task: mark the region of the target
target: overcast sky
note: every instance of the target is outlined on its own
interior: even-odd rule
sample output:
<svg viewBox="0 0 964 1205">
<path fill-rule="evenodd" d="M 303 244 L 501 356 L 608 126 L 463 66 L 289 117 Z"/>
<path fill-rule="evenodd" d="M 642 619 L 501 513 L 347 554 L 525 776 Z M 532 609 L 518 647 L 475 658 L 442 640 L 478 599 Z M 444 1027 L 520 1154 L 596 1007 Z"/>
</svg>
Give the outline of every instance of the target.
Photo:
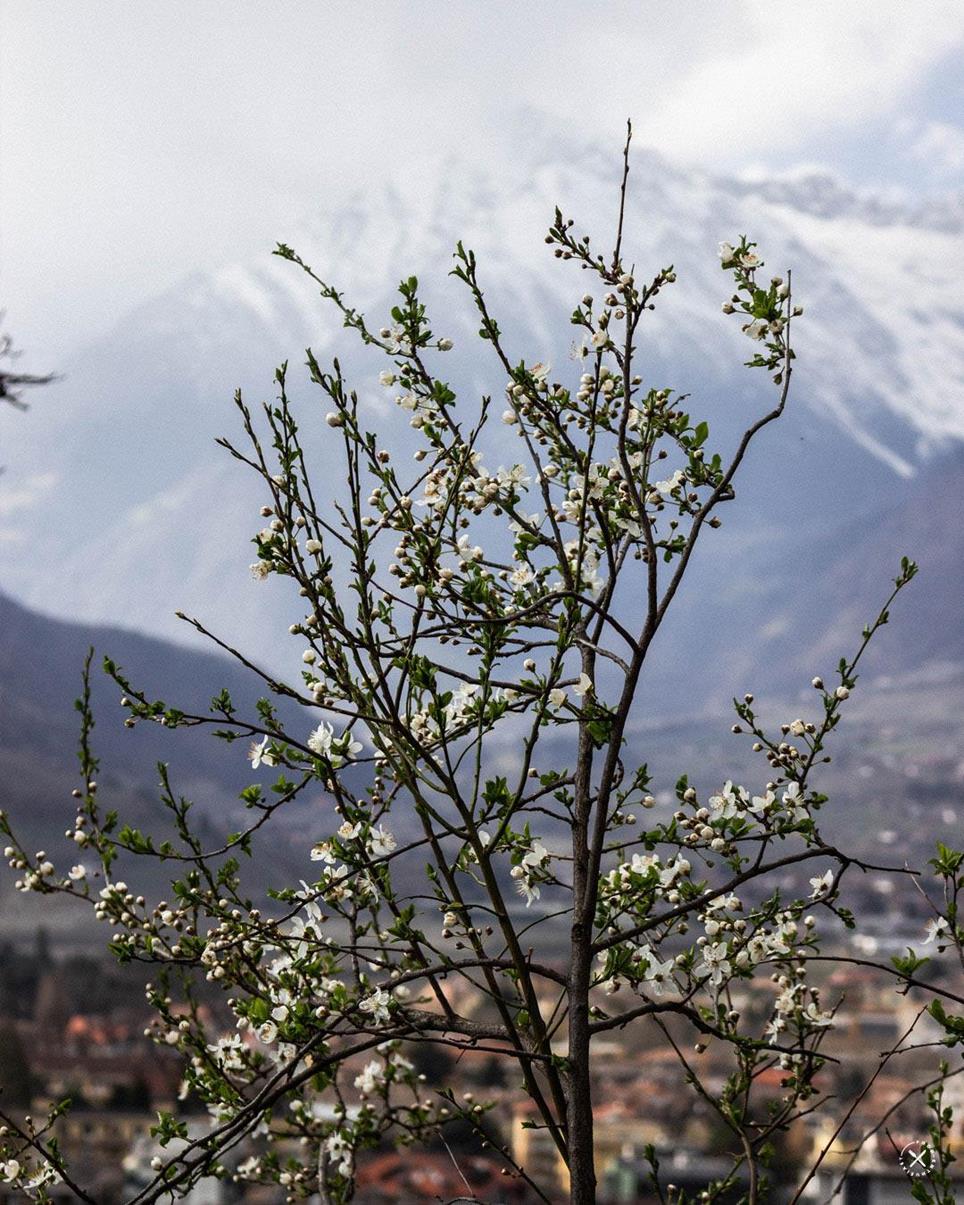
<svg viewBox="0 0 964 1205">
<path fill-rule="evenodd" d="M 413 161 L 459 151 L 501 173 L 520 169 L 510 124 L 521 107 L 538 109 L 552 127 L 619 147 L 625 117 L 633 117 L 640 140 L 676 159 L 716 171 L 782 170 L 818 163 L 857 185 L 935 193 L 964 184 L 964 13 L 958 0 L 830 1 L 722 0 L 709 4 L 483 0 L 368 0 L 362 3 L 172 0 L 151 4 L 109 0 L 0 0 L 0 306 L 32 364 L 57 364 L 131 305 L 196 269 L 263 252 L 310 207 L 330 207 L 373 176 L 412 174 Z"/>
</svg>

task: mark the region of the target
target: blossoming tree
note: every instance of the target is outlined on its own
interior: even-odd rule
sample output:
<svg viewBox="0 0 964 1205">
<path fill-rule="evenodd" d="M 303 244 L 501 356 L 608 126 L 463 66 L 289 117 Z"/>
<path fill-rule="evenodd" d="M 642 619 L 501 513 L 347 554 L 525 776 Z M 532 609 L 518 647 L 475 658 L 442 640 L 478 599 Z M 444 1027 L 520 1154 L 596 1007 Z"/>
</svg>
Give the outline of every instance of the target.
<svg viewBox="0 0 964 1205">
<path fill-rule="evenodd" d="M 567 1169 L 572 1205 L 594 1203 L 592 1059 L 595 1040 L 634 1025 L 656 1027 L 678 1054 L 681 1080 L 705 1096 L 736 1143 L 732 1172 L 705 1188 L 710 1201 L 744 1184 L 748 1201 L 764 1196 L 771 1141 L 822 1100 L 817 1078 L 834 1007 L 813 979 L 822 916 L 851 922 L 842 902 L 849 870 L 865 865 L 823 838 L 818 775 L 868 641 L 888 617 L 889 600 L 830 685 L 815 678 L 812 716 L 769 728 L 745 695 L 735 724 L 762 757 L 756 789 L 727 784 L 704 800 L 682 776 L 674 810 L 656 809 L 648 766 L 636 763 L 626 729 L 650 651 L 702 536 L 717 525 L 750 443 L 785 411 L 793 366 L 791 277 L 764 278 L 756 246 L 744 238 L 720 247 L 729 285 L 723 310 L 740 322 L 774 399 L 725 458 L 672 390 L 644 380 L 635 357 L 641 323 L 676 276 L 671 266 L 642 276 L 623 247 L 628 141 L 614 248 L 604 256 L 558 210 L 546 239 L 556 257 L 580 266 L 591 282 L 571 314 L 583 338 L 581 374 L 514 357 L 491 310 L 474 254 L 459 244 L 453 274 L 465 287 L 505 384 L 502 404 L 460 402 L 440 372 L 452 341 L 434 334 L 414 277 L 403 282 L 389 325 L 375 328 L 286 246 L 277 253 L 305 270 L 370 352 L 418 440 L 413 463 L 400 461 L 387 430 L 375 432 L 337 360 L 327 370 L 308 352 L 310 378 L 327 399 L 330 436 L 342 453 L 346 481 L 334 497 L 318 494 L 281 367 L 277 400 L 256 416 L 237 395 L 247 446 L 224 445 L 262 479 L 266 494 L 254 575 L 288 577 L 305 607 L 291 634 L 304 646 L 302 681 L 287 684 L 259 670 L 266 694 L 249 716 L 224 692 L 200 715 L 154 700 L 109 662 L 131 725 L 204 726 L 247 751 L 256 781 L 243 792 L 252 823 L 212 850 L 190 828 L 188 804 L 163 784 L 176 835 L 163 841 L 118 824 L 98 793 L 88 694 L 81 699 L 83 784 L 70 834 L 85 860 L 66 873 L 23 847 L 6 817 L 7 855 L 23 890 L 72 894 L 110 928 L 117 956 L 155 964 L 152 1037 L 184 1055 L 184 1090 L 208 1104 L 211 1128 L 192 1136 L 178 1115 L 160 1114 L 153 1176 L 130 1204 L 169 1199 L 206 1175 L 283 1185 L 290 1199 L 351 1200 L 358 1153 L 388 1138 L 415 1143 L 458 1117 L 482 1133 L 487 1106 L 419 1078 L 412 1055 L 424 1043 L 496 1054 L 516 1067 L 518 1088 Z M 256 833 L 299 797 L 324 792 L 310 882 L 274 885 L 271 904 L 248 898 L 238 868 Z M 0 1172 L 34 1200 L 63 1180 L 81 1201 L 92 1201 L 58 1152 L 55 1111 L 44 1123 L 2 1118 Z M 177 872 L 170 900 L 154 904 L 116 876 L 117 855 L 162 859 Z M 957 949 L 961 855 L 945 849 L 936 868 L 947 893 L 935 910 L 932 938 Z M 732 1070 L 719 1097 L 707 1095 L 678 1035 L 728 1051 Z M 195 987 L 202 978 L 222 990 L 237 1024 L 230 1035 L 208 1032 Z M 777 982 L 765 1020 L 741 1017 L 733 991 L 760 976 Z M 539 1200 L 558 1199 L 502 1144 L 501 1164 Z M 931 987 L 949 1046 L 963 1037 L 964 1020 L 944 1010 L 961 997 Z M 778 1104 L 757 1108 L 755 1085 L 776 1067 L 783 1075 Z M 889 968 L 901 987 L 924 990 L 913 954 Z M 774 880 L 795 867 L 810 886 L 785 899 Z M 301 706 L 302 725 L 282 721 L 278 701 Z M 518 459 L 497 468 L 492 459 L 515 438 Z M 905 559 L 894 596 L 916 572 Z"/>
</svg>

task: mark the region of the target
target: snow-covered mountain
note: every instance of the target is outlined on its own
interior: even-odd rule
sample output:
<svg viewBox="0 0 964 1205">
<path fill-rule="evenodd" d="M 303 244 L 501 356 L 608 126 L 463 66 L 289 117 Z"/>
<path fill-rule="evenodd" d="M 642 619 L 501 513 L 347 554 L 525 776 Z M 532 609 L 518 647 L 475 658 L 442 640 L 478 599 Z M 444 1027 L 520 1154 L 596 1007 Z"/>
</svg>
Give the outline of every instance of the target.
<svg viewBox="0 0 964 1205">
<path fill-rule="evenodd" d="M 794 291 L 807 310 L 796 330 L 798 365 L 789 414 L 765 434 L 745 465 L 741 494 L 694 567 L 698 582 L 664 641 L 664 680 L 696 665 L 734 688 L 772 659 L 786 660 L 785 643 L 798 620 L 818 646 L 828 596 L 813 591 L 815 557 L 839 566 L 854 595 L 875 603 L 894 565 L 859 559 L 877 512 L 894 509 L 964 437 L 964 209 L 959 198 L 914 207 L 856 192 L 829 177 L 807 173 L 771 179 L 719 179 L 679 169 L 650 153 L 636 152 L 632 165 L 626 239 L 640 276 L 673 262 L 679 279 L 643 324 L 644 372 L 651 381 L 690 393 L 690 412 L 709 420 L 713 440 L 724 446 L 769 402 L 768 382 L 740 367 L 749 349 L 736 324 L 719 312 L 727 285 L 716 255 L 718 241 L 745 233 L 757 240 L 772 271 L 793 269 Z M 285 632 L 297 603 L 279 583 L 254 583 L 247 570 L 261 499 L 251 479 L 212 441 L 239 431 L 230 396 L 239 385 L 251 402 L 273 394 L 273 367 L 290 359 L 294 379 L 309 343 L 322 362 L 337 353 L 377 422 L 407 430 L 376 384 L 380 360 L 362 352 L 301 271 L 266 251 L 258 260 L 191 277 L 128 315 L 66 368 L 66 378 L 23 423 L 8 424 L 0 531 L 7 553 L 0 586 L 40 610 L 73 618 L 118 624 L 181 640 L 190 638 L 173 611 L 193 612 L 262 661 L 278 664 L 295 657 Z M 487 293 L 514 354 L 553 362 L 555 376 L 576 375 L 568 316 L 586 278 L 551 255 L 541 239 L 557 204 L 600 244 L 612 234 L 619 161 L 592 149 L 555 145 L 498 180 L 483 178 L 468 161 L 450 162 L 435 176 L 376 186 L 340 212 L 319 211 L 300 228 L 277 232 L 377 326 L 386 320 L 398 279 L 417 272 L 437 330 L 457 343 L 444 366 L 468 406 L 483 393 L 499 393 L 504 382 L 460 284 L 447 276 L 456 239 L 475 248 Z M 340 471 L 311 389 L 302 383 L 303 429 L 319 428 L 311 444 L 319 482 Z M 940 568 L 958 595 L 964 565 Z M 938 529 L 945 519 L 937 496 L 928 512 Z"/>
</svg>

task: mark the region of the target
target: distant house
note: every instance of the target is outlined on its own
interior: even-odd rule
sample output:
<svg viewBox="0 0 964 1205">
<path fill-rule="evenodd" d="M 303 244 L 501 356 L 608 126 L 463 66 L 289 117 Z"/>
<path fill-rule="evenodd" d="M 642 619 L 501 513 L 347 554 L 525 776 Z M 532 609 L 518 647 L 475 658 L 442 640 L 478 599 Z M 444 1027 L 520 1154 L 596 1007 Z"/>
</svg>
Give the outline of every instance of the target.
<svg viewBox="0 0 964 1205">
<path fill-rule="evenodd" d="M 148 1134 L 141 1134 L 134 1142 L 122 1163 L 124 1178 L 124 1200 L 146 1188 L 157 1174 L 151 1167 L 151 1160 L 157 1155 L 167 1160 L 186 1144 L 184 1140 L 174 1139 L 163 1149 L 156 1139 Z M 185 1205 L 231 1205 L 242 1200 L 244 1189 L 232 1181 L 207 1178 L 202 1180 L 183 1195 L 178 1195 L 177 1200 Z M 196 1122 L 188 1126 L 188 1141 L 193 1141 L 207 1132 L 207 1125 L 202 1122 Z M 229 1157 L 224 1160 L 228 1166 L 236 1166 Z"/>
<path fill-rule="evenodd" d="M 520 1205 L 529 1199 L 525 1185 L 502 1175 L 500 1165 L 492 1160 L 478 1156 L 450 1155 L 403 1148 L 363 1161 L 358 1170 L 355 1205 L 415 1205 L 419 1202 L 483 1202 L 487 1205 Z"/>
<path fill-rule="evenodd" d="M 665 1193 L 669 1185 L 674 1185 L 680 1192 L 680 1198 L 685 1200 L 694 1199 L 711 1182 L 725 1178 L 733 1168 L 733 1160 L 703 1155 L 697 1151 L 678 1150 L 669 1158 L 660 1157 L 659 1174 L 660 1187 Z M 610 1164 L 604 1177 L 600 1195 L 600 1205 L 648 1205 L 659 1202 L 660 1198 L 652 1184 L 650 1163 L 640 1154 L 628 1152 Z M 745 1199 L 748 1177 L 745 1169 L 741 1168 L 737 1173 L 737 1182 L 730 1192 L 713 1198 L 724 1205 Z"/>
</svg>

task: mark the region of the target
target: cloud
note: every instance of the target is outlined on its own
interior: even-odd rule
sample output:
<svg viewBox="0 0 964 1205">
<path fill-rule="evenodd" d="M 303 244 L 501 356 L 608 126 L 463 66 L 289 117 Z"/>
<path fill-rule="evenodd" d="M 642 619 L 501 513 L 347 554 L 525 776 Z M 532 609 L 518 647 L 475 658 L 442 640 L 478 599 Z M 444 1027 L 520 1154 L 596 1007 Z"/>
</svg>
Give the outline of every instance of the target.
<svg viewBox="0 0 964 1205">
<path fill-rule="evenodd" d="M 14 485 L 9 485 L 5 482 L 0 491 L 0 518 L 6 518 L 29 508 L 48 494 L 58 482 L 58 474 L 48 471 L 25 477 L 22 481 Z"/>
<path fill-rule="evenodd" d="M 373 0 L 362 6 L 295 0 L 280 6 L 172 0 L 161 6 L 132 5 L 123 0 L 73 0 L 71 38 L 64 39 L 59 6 L 7 0 L 0 57 L 5 113 L 0 231 L 6 262 L 5 303 L 24 343 L 56 362 L 113 316 L 186 274 L 267 250 L 308 208 L 331 212 L 371 179 L 417 180 L 425 156 L 463 155 L 495 174 L 525 171 L 532 134 L 512 121 L 527 106 L 542 113 L 547 127 L 618 150 L 624 119 L 633 116 L 638 142 L 712 170 L 736 170 L 753 159 L 780 165 L 802 156 L 847 169 L 828 149 L 836 137 L 905 116 L 920 122 L 944 115 L 920 110 L 918 97 L 964 33 L 956 1 L 929 0 L 908 19 L 906 0 L 876 2 L 733 0 L 686 6 L 675 0 L 613 0 L 589 6 L 575 0 L 491 0 L 476 6 Z M 884 138 L 863 140 L 869 156 L 896 161 L 902 153 Z"/>
<path fill-rule="evenodd" d="M 964 41 L 957 5 L 940 3 L 927 5 L 928 20 L 906 21 L 906 6 L 890 3 L 870 6 L 815 2 L 795 7 L 751 0 L 717 6 L 714 26 L 704 30 L 692 66 L 680 65 L 676 81 L 643 109 L 640 134 L 662 148 L 674 147 L 686 156 L 733 156 L 766 152 L 786 155 L 900 109 L 933 66 Z"/>
<path fill-rule="evenodd" d="M 914 132 L 908 147 L 909 156 L 922 165 L 936 182 L 943 182 L 960 177 L 964 170 L 964 128 L 947 122 L 931 121 L 923 124 Z M 914 123 L 908 123 L 912 131 Z"/>
<path fill-rule="evenodd" d="M 15 516 L 30 509 L 57 485 L 59 478 L 55 472 L 47 471 L 24 477 L 18 482 L 12 484 L 6 480 L 6 473 L 0 481 L 0 544 L 9 546 L 23 544 L 27 538 L 23 529 L 17 526 Z M 1 521 L 9 519 L 14 519 L 12 525 Z"/>
</svg>

